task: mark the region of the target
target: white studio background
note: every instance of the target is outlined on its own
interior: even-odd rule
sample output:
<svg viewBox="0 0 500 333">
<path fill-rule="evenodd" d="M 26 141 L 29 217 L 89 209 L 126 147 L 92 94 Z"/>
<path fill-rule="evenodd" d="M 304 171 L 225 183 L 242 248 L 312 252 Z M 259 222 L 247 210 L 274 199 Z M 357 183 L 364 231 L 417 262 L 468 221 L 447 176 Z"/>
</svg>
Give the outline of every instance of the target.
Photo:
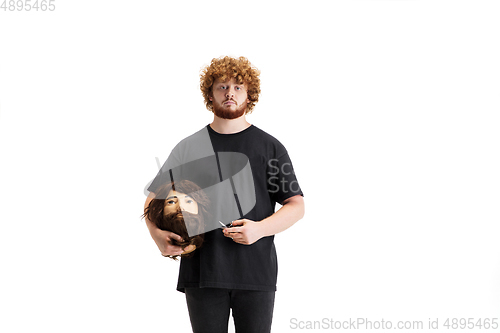
<svg viewBox="0 0 500 333">
<path fill-rule="evenodd" d="M 306 217 L 276 238 L 279 261 L 278 289 L 273 324 L 274 332 L 298 331 L 309 321 L 363 319 L 374 321 L 422 320 L 426 326 L 429 319 L 500 317 L 500 250 L 499 235 L 500 163 L 500 61 L 500 4 L 496 1 L 265 1 L 243 2 L 199 1 L 54 1 L 55 11 L 0 10 L 0 332 L 189 332 L 190 324 L 183 294 L 175 291 L 178 264 L 160 255 L 140 217 L 145 199 L 143 188 L 157 173 L 156 156 L 163 163 L 176 142 L 211 122 L 198 88 L 200 69 L 216 56 L 245 56 L 262 71 L 262 96 L 249 121 L 276 137 L 287 147 L 306 198 Z"/>
</svg>

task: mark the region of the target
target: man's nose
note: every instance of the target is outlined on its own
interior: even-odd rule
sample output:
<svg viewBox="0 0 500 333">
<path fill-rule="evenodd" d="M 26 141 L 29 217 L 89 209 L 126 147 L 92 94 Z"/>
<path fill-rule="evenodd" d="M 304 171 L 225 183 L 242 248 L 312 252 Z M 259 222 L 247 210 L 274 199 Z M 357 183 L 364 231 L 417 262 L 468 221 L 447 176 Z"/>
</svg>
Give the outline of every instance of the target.
<svg viewBox="0 0 500 333">
<path fill-rule="evenodd" d="M 226 92 L 226 97 L 233 97 L 234 95 L 234 89 L 231 87 L 229 87 Z"/>
</svg>

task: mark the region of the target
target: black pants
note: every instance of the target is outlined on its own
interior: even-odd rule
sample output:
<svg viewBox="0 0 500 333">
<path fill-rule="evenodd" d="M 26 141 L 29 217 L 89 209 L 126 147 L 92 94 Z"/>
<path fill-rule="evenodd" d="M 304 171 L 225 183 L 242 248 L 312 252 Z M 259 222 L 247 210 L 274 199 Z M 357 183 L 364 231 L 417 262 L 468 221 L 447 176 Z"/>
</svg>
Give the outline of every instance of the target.
<svg viewBox="0 0 500 333">
<path fill-rule="evenodd" d="M 224 333 L 228 331 L 228 325 L 230 310 L 231 308 L 235 327 L 236 333 L 263 333 L 270 332 L 274 307 L 275 291 L 263 291 L 241 290 L 210 288 L 186 288 L 185 292 L 190 319 L 194 333 Z"/>
</svg>

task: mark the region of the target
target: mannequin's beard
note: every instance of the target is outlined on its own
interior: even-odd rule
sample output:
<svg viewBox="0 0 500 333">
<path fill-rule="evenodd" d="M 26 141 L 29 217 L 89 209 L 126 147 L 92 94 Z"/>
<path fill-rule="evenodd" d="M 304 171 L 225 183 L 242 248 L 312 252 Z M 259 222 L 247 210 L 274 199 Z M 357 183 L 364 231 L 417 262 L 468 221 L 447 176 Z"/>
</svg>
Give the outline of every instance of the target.
<svg viewBox="0 0 500 333">
<path fill-rule="evenodd" d="M 182 212 L 178 210 L 171 213 L 167 213 L 161 218 L 156 222 L 158 228 L 164 230 L 170 231 L 182 237 L 189 245 L 189 241 L 197 235 L 199 235 L 205 232 L 205 228 L 204 221 L 202 214 L 195 214 L 184 211 Z M 190 232 L 187 232 L 189 228 Z M 193 236 L 189 236 L 191 233 Z M 186 245 L 184 244 L 179 244 L 180 245 Z"/>
<path fill-rule="evenodd" d="M 204 241 L 204 232 L 205 232 L 203 215 L 199 214 L 194 214 L 177 210 L 176 212 L 171 213 L 167 213 L 160 217 L 156 222 L 157 227 L 160 229 L 170 231 L 180 236 L 183 240 L 182 242 L 174 239 L 170 239 L 171 243 L 176 246 L 180 246 L 184 248 L 190 245 L 194 245 L 196 249 L 201 247 Z M 190 237 L 186 227 L 187 224 L 190 227 L 191 231 L 198 229 L 198 230 L 194 232 L 194 235 Z M 181 257 L 190 257 L 195 254 L 191 252 L 192 253 L 182 254 Z M 176 260 L 178 255 L 174 256 L 166 256 Z"/>
<path fill-rule="evenodd" d="M 233 111 L 233 110 L 228 109 L 222 104 L 213 103 L 213 111 L 216 116 L 223 119 L 233 119 L 241 117 L 246 112 L 247 106 L 246 104 L 242 104 L 241 106 L 237 106 L 237 109 Z"/>
</svg>

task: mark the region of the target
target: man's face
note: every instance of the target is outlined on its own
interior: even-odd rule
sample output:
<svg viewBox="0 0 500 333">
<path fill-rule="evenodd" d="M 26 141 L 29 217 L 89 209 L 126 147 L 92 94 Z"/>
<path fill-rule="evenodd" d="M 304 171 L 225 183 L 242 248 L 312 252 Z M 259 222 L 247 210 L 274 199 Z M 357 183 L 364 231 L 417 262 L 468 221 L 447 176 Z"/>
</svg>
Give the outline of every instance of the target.
<svg viewBox="0 0 500 333">
<path fill-rule="evenodd" d="M 231 78 L 230 80 L 223 82 L 218 79 L 215 81 L 212 87 L 212 95 L 210 98 L 213 104 L 213 110 L 216 116 L 225 119 L 234 119 L 243 115 L 246 111 L 247 105 L 250 101 L 248 97 L 246 84 L 238 84 L 235 78 Z"/>
</svg>

